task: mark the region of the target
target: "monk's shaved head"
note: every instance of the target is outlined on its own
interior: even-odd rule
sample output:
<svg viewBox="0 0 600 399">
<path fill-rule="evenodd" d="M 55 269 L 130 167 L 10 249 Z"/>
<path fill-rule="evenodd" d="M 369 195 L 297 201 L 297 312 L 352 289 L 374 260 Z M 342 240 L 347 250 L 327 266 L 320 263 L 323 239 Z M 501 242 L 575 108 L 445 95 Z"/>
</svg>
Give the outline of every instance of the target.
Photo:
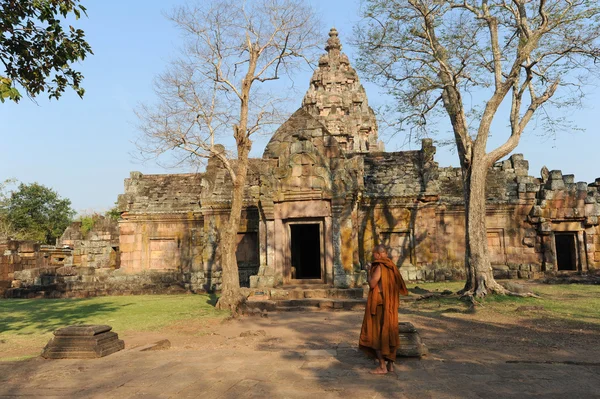
<svg viewBox="0 0 600 399">
<path fill-rule="evenodd" d="M 388 252 L 386 246 L 380 244 L 380 245 L 375 246 L 373 250 L 373 253 L 376 253 L 387 256 Z"/>
</svg>

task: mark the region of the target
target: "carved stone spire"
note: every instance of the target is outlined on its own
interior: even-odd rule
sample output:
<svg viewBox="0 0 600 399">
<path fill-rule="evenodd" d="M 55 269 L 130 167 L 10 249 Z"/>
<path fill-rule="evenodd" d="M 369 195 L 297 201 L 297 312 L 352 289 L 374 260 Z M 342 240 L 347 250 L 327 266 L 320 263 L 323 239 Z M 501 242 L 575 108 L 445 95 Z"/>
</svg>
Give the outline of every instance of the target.
<svg viewBox="0 0 600 399">
<path fill-rule="evenodd" d="M 346 152 L 370 152 L 383 150 L 377 139 L 377 125 L 373 111 L 368 105 L 366 93 L 360 82 L 357 74 L 350 64 L 348 57 L 341 51 L 342 47 L 336 28 L 332 28 L 329 33 L 329 38 L 325 47 L 326 53 L 319 58 L 319 67 L 315 70 L 308 90 L 303 101 L 303 108 L 310 114 L 321 122 L 337 140 Z"/>
<path fill-rule="evenodd" d="M 327 47 L 326 45 L 325 49 L 331 56 L 332 52 L 337 52 L 338 55 L 342 48 L 342 46 L 338 36 L 338 32 L 336 28 L 334 27 L 330 29 L 329 35 L 330 37 L 327 42 Z"/>
</svg>

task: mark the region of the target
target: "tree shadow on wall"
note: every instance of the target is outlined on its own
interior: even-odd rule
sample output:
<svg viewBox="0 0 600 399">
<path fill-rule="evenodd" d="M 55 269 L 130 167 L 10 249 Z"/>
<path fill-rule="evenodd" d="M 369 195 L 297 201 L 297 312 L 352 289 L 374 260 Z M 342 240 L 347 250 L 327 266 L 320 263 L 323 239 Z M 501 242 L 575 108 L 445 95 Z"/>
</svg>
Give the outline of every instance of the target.
<svg viewBox="0 0 600 399">
<path fill-rule="evenodd" d="M 369 261 L 371 249 L 377 245 L 382 244 L 388 247 L 392 252 L 391 256 L 399 268 L 406 264 L 416 265 L 417 261 L 416 249 L 428 236 L 427 231 L 416 234 L 416 223 L 422 202 L 421 197 L 422 191 L 406 197 L 399 197 L 395 192 L 398 182 L 391 178 L 382 182 L 369 182 L 367 177 L 365 191 L 369 193 L 369 197 L 362 205 L 363 215 L 359 232 L 359 256 L 361 260 Z M 409 212 L 408 220 L 402 221 L 402 211 Z M 421 191 L 424 185 L 421 181 Z M 368 235 L 368 231 L 371 235 L 370 241 Z"/>
</svg>

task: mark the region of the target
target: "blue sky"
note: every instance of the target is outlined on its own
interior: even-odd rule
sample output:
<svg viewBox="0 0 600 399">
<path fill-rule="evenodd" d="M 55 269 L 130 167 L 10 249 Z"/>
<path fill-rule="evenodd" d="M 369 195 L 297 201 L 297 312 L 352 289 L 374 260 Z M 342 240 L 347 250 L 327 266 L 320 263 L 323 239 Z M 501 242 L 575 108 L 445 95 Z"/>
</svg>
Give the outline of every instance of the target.
<svg viewBox="0 0 600 399">
<path fill-rule="evenodd" d="M 134 108 L 141 102 L 153 101 L 152 80 L 175 55 L 179 40 L 176 28 L 162 14 L 181 2 L 162 0 L 99 1 L 85 1 L 89 17 L 76 25 L 84 29 L 95 54 L 76 67 L 84 74 L 85 97 L 82 101 L 72 92 L 68 92 L 58 101 L 48 101 L 42 96 L 37 99 L 37 104 L 25 98 L 18 104 L 8 103 L 0 104 L 1 135 L 0 180 L 14 178 L 25 183 L 38 182 L 54 189 L 63 197 L 70 198 L 76 211 L 104 211 L 112 206 L 123 189 L 123 181 L 133 169 L 145 173 L 171 173 L 152 163 L 141 164 L 132 158 L 135 148 L 133 142 L 137 136 Z M 586 108 L 571 110 L 572 118 L 583 131 L 563 131 L 555 137 L 546 137 L 537 132 L 526 132 L 516 152 L 523 153 L 530 162 L 530 174 L 538 177 L 541 166 L 545 165 L 550 169 L 561 169 L 566 174 L 574 174 L 577 181 L 592 181 L 600 175 L 598 166 L 600 94 L 591 87 Z M 323 46 L 331 26 L 338 28 L 345 51 L 353 62 L 355 51 L 348 45 L 353 26 L 358 20 L 359 0 L 309 0 L 318 10 L 323 22 Z M 299 107 L 310 78 L 309 71 L 294 79 L 299 92 L 290 112 Z M 448 149 L 439 149 L 436 159 L 441 166 L 457 165 L 457 156 Z M 363 80 L 371 105 L 377 105 L 389 100 L 379 94 L 379 89 Z M 417 149 L 416 145 L 400 147 L 405 142 L 400 135 L 386 143 L 387 151 Z M 266 143 L 265 139 L 255 141 L 252 156 L 260 157 Z"/>
</svg>

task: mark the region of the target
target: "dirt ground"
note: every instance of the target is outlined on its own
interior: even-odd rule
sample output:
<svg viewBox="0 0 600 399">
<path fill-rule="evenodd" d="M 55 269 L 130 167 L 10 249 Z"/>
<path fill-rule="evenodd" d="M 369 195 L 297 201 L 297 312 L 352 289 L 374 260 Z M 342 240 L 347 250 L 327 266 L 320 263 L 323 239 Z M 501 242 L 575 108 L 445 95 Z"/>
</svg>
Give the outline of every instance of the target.
<svg viewBox="0 0 600 399">
<path fill-rule="evenodd" d="M 466 360 L 474 358 L 481 360 L 523 362 L 559 362 L 600 363 L 600 328 L 590 324 L 579 324 L 574 329 L 572 323 L 549 318 L 533 317 L 529 314 L 513 316 L 485 312 L 465 313 L 458 312 L 452 307 L 449 312 L 426 312 L 408 303 L 400 311 L 400 321 L 408 321 L 417 327 L 423 341 L 429 349 L 431 358 L 441 359 Z M 363 313 L 359 311 L 349 312 L 316 312 L 292 312 L 272 313 L 266 318 L 256 316 L 201 323 L 187 322 L 174 325 L 159 333 L 142 332 L 122 334 L 128 348 L 132 348 L 150 344 L 166 338 L 170 341 L 173 349 L 189 349 L 194 350 L 227 348 L 243 351 L 278 350 L 303 350 L 335 348 L 341 344 L 353 347 L 357 345 Z"/>
<path fill-rule="evenodd" d="M 508 314 L 495 311 L 492 306 L 486 307 L 469 308 L 458 300 L 439 303 L 434 300 L 416 301 L 401 301 L 399 320 L 413 323 L 417 328 L 432 357 L 442 359 L 467 359 L 472 358 L 519 362 L 567 362 L 600 363 L 600 322 L 586 323 L 554 317 L 551 312 L 544 310 L 517 311 L 519 304 L 512 305 L 516 309 Z M 267 317 L 247 316 L 236 319 L 209 319 L 181 321 L 157 332 L 137 331 L 117 332 L 125 342 L 127 349 L 145 346 L 167 338 L 173 350 L 194 350 L 228 348 L 251 351 L 262 350 L 301 350 L 334 348 L 341 344 L 353 347 L 357 345 L 363 313 L 359 311 L 347 312 L 316 311 L 310 312 L 293 312 L 269 313 Z M 47 340 L 33 340 L 25 336 L 22 342 L 8 348 L 2 344 L 3 357 L 14 358 L 41 351 Z"/>
<path fill-rule="evenodd" d="M 477 398 L 600 397 L 600 330 L 597 322 L 584 323 L 557 317 L 544 310 L 497 312 L 485 306 L 471 309 L 457 302 L 411 301 L 401 303 L 400 321 L 413 322 L 431 353 L 421 359 L 399 358 L 396 372 L 387 376 L 371 376 L 368 371 L 375 365 L 356 350 L 363 313 L 359 311 L 329 312 L 325 311 L 269 313 L 268 317 L 250 316 L 233 319 L 177 323 L 156 333 L 142 332 L 119 333 L 126 345 L 125 350 L 101 359 L 52 361 L 36 358 L 18 362 L 0 362 L 0 397 L 61 397 L 110 398 L 141 397 L 174 398 L 239 398 L 243 397 L 322 398 Z M 168 339 L 172 346 L 167 350 L 145 351 L 152 343 Z"/>
</svg>

